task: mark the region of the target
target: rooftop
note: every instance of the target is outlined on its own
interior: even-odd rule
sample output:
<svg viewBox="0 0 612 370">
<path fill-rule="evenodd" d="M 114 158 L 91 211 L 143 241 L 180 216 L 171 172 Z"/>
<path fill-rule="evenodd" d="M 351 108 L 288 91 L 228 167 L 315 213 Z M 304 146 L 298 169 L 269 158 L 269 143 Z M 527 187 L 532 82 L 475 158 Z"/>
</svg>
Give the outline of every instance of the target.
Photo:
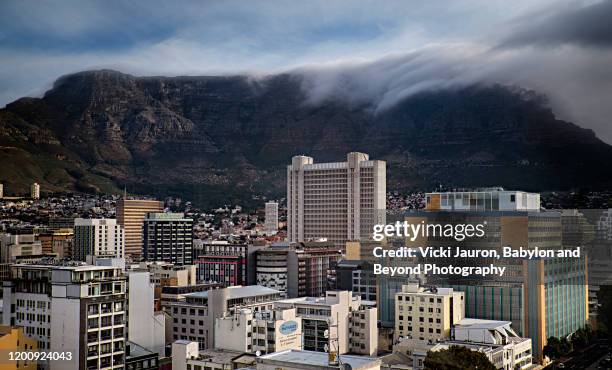
<svg viewBox="0 0 612 370">
<path fill-rule="evenodd" d="M 293 363 L 314 366 L 329 367 L 328 360 L 328 354 L 324 352 L 297 350 L 290 349 L 265 355 L 258 358 L 258 362 L 276 361 L 278 362 Z M 350 365 L 353 370 L 363 369 L 371 367 L 382 362 L 378 359 L 364 356 L 346 355 L 339 356 L 341 362 Z"/>
<path fill-rule="evenodd" d="M 280 293 L 280 291 L 273 289 L 257 285 L 252 285 L 250 286 L 234 286 L 225 288 L 228 292 L 228 299 L 233 299 L 249 297 L 256 296 L 276 294 Z M 208 291 L 204 291 L 200 292 L 196 292 L 185 295 L 189 297 L 204 298 L 208 298 Z"/>
</svg>

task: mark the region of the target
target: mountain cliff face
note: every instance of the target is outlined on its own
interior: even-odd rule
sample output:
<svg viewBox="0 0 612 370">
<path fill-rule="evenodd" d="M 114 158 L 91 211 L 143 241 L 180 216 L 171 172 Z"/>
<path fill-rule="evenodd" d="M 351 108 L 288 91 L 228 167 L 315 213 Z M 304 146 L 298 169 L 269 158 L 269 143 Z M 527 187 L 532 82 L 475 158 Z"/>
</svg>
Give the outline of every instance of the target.
<svg viewBox="0 0 612 370">
<path fill-rule="evenodd" d="M 293 154 L 312 155 L 316 161 L 343 160 L 348 151 L 365 151 L 373 158 L 387 160 L 389 189 L 427 189 L 439 183 L 451 186 L 476 186 L 497 185 L 532 190 L 578 187 L 609 188 L 612 183 L 612 148 L 595 137 L 592 131 L 556 119 L 540 96 L 519 89 L 496 86 L 481 86 L 424 93 L 406 99 L 390 109 L 376 113 L 368 106 L 352 106 L 340 100 L 308 105 L 299 76 L 286 74 L 255 81 L 246 77 L 136 77 L 113 71 L 104 70 L 78 73 L 60 78 L 42 98 L 24 98 L 7 105 L 0 113 L 0 179 L 8 192 L 25 192 L 28 184 L 37 180 L 46 190 L 115 191 L 126 186 L 131 193 L 180 194 L 205 203 L 249 197 L 253 193 L 284 194 L 285 168 Z"/>
</svg>

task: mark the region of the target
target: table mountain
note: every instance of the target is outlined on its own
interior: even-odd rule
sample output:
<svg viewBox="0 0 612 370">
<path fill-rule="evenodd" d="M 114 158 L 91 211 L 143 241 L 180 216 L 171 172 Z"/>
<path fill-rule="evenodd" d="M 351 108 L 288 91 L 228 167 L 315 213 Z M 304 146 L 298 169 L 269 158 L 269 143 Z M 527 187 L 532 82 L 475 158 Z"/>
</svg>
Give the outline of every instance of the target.
<svg viewBox="0 0 612 370">
<path fill-rule="evenodd" d="M 137 77 L 109 70 L 82 72 L 61 77 L 42 98 L 22 98 L 0 109 L 0 180 L 8 193 L 25 193 L 29 184 L 36 181 L 47 191 L 77 190 L 111 192 L 126 187 L 132 193 L 177 194 L 209 204 L 225 200 L 246 199 L 256 192 L 282 196 L 285 184 L 285 166 L 294 154 L 312 155 L 318 162 L 343 160 L 348 151 L 364 151 L 373 158 L 387 160 L 389 189 L 428 189 L 440 183 L 455 187 L 498 185 L 526 190 L 563 189 L 576 187 L 609 188 L 612 183 L 612 147 L 599 140 L 591 130 L 557 119 L 541 95 L 515 87 L 481 85 L 425 92 L 409 97 L 383 112 L 376 112 L 369 104 L 357 105 L 331 99 L 315 104 L 309 104 L 300 75 L 284 74 L 255 79 L 244 76 L 206 77 Z"/>
</svg>

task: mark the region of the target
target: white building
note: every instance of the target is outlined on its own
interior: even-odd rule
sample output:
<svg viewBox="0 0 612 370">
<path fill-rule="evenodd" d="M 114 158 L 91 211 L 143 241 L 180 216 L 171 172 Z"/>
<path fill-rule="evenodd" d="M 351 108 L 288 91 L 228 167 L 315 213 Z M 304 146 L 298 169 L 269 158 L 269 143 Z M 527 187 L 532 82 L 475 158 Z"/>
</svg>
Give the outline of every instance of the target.
<svg viewBox="0 0 612 370">
<path fill-rule="evenodd" d="M 381 360 L 364 356 L 344 355 L 334 358 L 325 353 L 309 351 L 291 350 L 287 350 L 279 352 L 272 353 L 257 358 L 256 370 L 275 370 L 279 369 L 288 370 L 334 370 L 341 369 L 340 363 L 348 365 L 346 368 L 354 370 L 381 370 Z"/>
<path fill-rule="evenodd" d="M 386 161 L 370 160 L 367 154 L 354 152 L 347 155 L 347 162 L 325 163 L 315 164 L 313 158 L 305 156 L 294 156 L 291 164 L 287 168 L 287 208 L 288 241 L 299 242 L 320 238 L 325 238 L 343 248 L 346 242 L 371 238 L 373 225 L 386 223 Z"/>
<path fill-rule="evenodd" d="M 275 235 L 278 231 L 278 202 L 265 202 L 265 233 L 268 235 Z"/>
<path fill-rule="evenodd" d="M 39 199 L 40 197 L 40 186 L 38 183 L 34 183 L 31 185 L 30 192 L 30 197 L 33 199 Z"/>
<path fill-rule="evenodd" d="M 302 319 L 296 316 L 296 308 L 267 310 L 255 312 L 253 309 L 245 308 L 228 313 L 225 317 L 217 318 L 215 324 L 215 347 L 219 349 L 236 351 L 244 353 L 258 354 L 265 354 L 290 349 L 302 349 Z"/>
<path fill-rule="evenodd" d="M 52 369 L 67 369 L 102 368 L 123 369 L 125 357 L 126 323 L 126 280 L 119 268 L 93 266 L 72 263 L 61 265 L 13 265 L 12 279 L 3 282 L 3 293 L 5 308 L 14 305 L 15 310 L 3 310 L 2 324 L 22 326 L 26 335 L 38 341 L 40 349 L 62 352 L 69 351 L 74 355 L 72 361 L 52 361 L 43 366 Z"/>
<path fill-rule="evenodd" d="M 4 196 L 4 192 L 3 194 L 4 188 L 2 183 L 0 183 L 0 198 L 1 200 Z"/>
<path fill-rule="evenodd" d="M 274 302 L 280 299 L 280 291 L 255 285 L 253 286 L 236 286 L 193 293 L 184 295 L 185 301 L 170 302 L 166 308 L 172 317 L 172 340 L 185 340 L 198 342 L 201 349 L 215 348 L 215 320 L 224 317 L 240 308 L 249 308 L 256 312 L 269 310 L 273 309 Z"/>
<path fill-rule="evenodd" d="M 115 219 L 87 219 L 77 218 L 74 222 L 74 234 L 73 259 L 81 261 L 87 261 L 87 256 L 105 257 L 124 258 L 124 231 L 123 227 L 119 225 Z"/>
<path fill-rule="evenodd" d="M 539 211 L 541 203 L 540 200 L 540 194 L 520 191 L 509 191 L 502 188 L 483 188 L 470 191 L 436 192 L 426 193 L 426 210 L 479 211 Z"/>
<path fill-rule="evenodd" d="M 364 304 L 359 296 L 354 296 L 348 291 L 327 291 L 325 297 L 306 297 L 282 300 L 275 303 L 275 308 L 296 308 L 298 317 L 302 318 L 303 344 L 303 349 L 324 352 L 328 349 L 339 354 L 352 353 L 370 355 L 376 354 L 378 345 L 377 312 L 376 308 Z"/>
<path fill-rule="evenodd" d="M 424 289 L 417 284 L 402 285 L 402 291 L 395 295 L 395 325 L 394 338 L 396 342 L 401 338 L 410 338 L 433 341 L 450 338 L 452 327 L 458 322 L 464 318 L 464 293 L 455 291 L 451 288 Z"/>
<path fill-rule="evenodd" d="M 157 352 L 162 358 L 165 353 L 165 315 L 161 312 L 156 313 L 154 310 L 154 291 L 155 285 L 150 282 L 149 272 L 139 271 L 130 271 L 127 273 L 128 283 L 128 340 L 152 352 Z"/>
</svg>

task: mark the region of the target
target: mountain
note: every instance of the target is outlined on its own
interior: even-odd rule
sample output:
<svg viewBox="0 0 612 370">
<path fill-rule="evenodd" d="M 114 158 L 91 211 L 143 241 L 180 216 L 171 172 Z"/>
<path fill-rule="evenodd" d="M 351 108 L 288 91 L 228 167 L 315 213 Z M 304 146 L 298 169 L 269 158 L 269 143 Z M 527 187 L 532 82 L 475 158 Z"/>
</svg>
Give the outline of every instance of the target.
<svg viewBox="0 0 612 370">
<path fill-rule="evenodd" d="M 294 154 L 312 155 L 316 162 L 343 160 L 348 151 L 364 151 L 372 158 L 387 160 L 388 189 L 428 189 L 440 183 L 455 187 L 499 185 L 527 190 L 564 189 L 577 187 L 610 188 L 612 184 L 612 147 L 599 140 L 592 131 L 556 118 L 541 95 L 515 87 L 490 85 L 431 91 L 409 97 L 384 112 L 375 112 L 370 105 L 347 104 L 340 99 L 309 104 L 299 75 L 283 74 L 256 80 L 245 76 L 209 77 L 137 77 L 109 70 L 83 72 L 61 77 L 42 98 L 21 98 L 0 110 L 0 180 L 8 193 L 25 192 L 31 182 L 39 182 L 48 192 L 65 190 L 113 192 L 126 187 L 132 193 L 182 195 L 204 204 L 248 198 L 253 194 L 283 195 L 285 183 L 285 168 Z"/>
</svg>

